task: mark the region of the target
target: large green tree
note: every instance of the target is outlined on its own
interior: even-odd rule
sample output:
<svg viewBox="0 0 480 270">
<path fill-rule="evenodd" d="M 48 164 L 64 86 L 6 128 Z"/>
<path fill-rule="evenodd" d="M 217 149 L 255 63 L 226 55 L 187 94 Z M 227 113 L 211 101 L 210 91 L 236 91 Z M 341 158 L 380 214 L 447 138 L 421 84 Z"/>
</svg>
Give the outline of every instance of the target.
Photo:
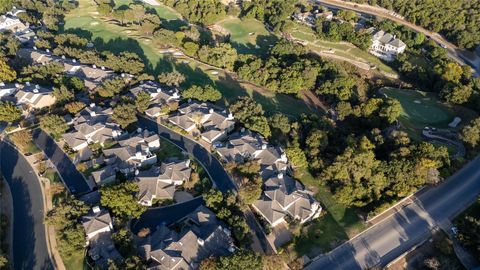
<svg viewBox="0 0 480 270">
<path fill-rule="evenodd" d="M 262 135 L 267 138 L 271 136 L 271 132 L 269 124 L 267 119 L 264 115 L 264 112 L 262 106 L 249 97 L 241 97 L 234 103 L 229 108 L 236 118 L 248 128 L 254 131 L 258 132 Z"/>
<path fill-rule="evenodd" d="M 473 147 L 477 146 L 477 145 L 480 141 L 480 118 L 478 118 L 473 120 L 461 130 L 460 135 L 460 139 L 468 144 Z"/>
<path fill-rule="evenodd" d="M 169 86 L 174 86 L 179 87 L 181 83 L 183 83 L 185 80 L 185 76 L 178 72 L 174 71 L 172 72 L 168 72 L 162 73 L 158 75 L 158 81 Z"/>
<path fill-rule="evenodd" d="M 134 104 L 126 103 L 127 104 L 122 104 L 117 106 L 113 109 L 112 120 L 118 124 L 123 128 L 127 127 L 131 124 L 137 122 L 136 109 L 135 105 Z"/>
<path fill-rule="evenodd" d="M 0 101 L 0 121 L 13 122 L 18 121 L 21 117 L 22 112 L 18 107 L 17 108 L 13 102 Z"/>
<path fill-rule="evenodd" d="M 0 57 L 0 82 L 10 82 L 15 80 L 17 75 L 15 71 L 2 59 Z"/>
<path fill-rule="evenodd" d="M 212 86 L 208 85 L 204 87 L 194 85 L 187 89 L 182 92 L 182 96 L 187 99 L 190 98 L 202 101 L 216 101 L 220 100 L 222 96 L 221 92 L 216 89 Z"/>
<path fill-rule="evenodd" d="M 101 198 L 101 204 L 105 207 L 112 211 L 113 214 L 125 221 L 131 218 L 139 218 L 142 213 L 147 209 L 138 203 L 136 198 L 136 194 L 138 191 L 138 187 L 136 183 L 130 182 L 125 182 L 120 184 L 109 187 L 103 188 L 100 190 Z"/>
<path fill-rule="evenodd" d="M 68 129 L 68 125 L 63 117 L 55 114 L 49 114 L 40 118 L 40 127 L 46 132 L 52 136 L 56 139 L 60 138 L 62 134 L 64 134 L 67 129 Z"/>
</svg>

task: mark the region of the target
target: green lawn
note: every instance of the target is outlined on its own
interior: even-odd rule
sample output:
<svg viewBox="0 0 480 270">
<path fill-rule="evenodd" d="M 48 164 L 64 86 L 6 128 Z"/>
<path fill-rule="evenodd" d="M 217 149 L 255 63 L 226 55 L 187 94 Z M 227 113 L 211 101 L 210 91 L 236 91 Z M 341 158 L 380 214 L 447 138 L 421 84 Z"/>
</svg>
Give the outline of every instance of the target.
<svg viewBox="0 0 480 270">
<path fill-rule="evenodd" d="M 321 253 L 326 252 L 332 249 L 340 243 L 347 240 L 363 230 L 365 226 L 361 219 L 357 215 L 354 210 L 346 207 L 335 200 L 329 188 L 320 183 L 320 179 L 315 179 L 306 169 L 302 174 L 300 181 L 307 187 L 312 190 L 316 190 L 315 198 L 323 205 L 323 215 L 303 228 L 302 233 L 294 241 L 294 247 L 299 254 L 305 254 L 311 256 L 315 256 Z"/>
<path fill-rule="evenodd" d="M 160 138 L 160 148 L 157 152 L 156 150 L 157 158 L 158 160 L 162 162 L 165 160 L 169 158 L 176 157 L 180 159 L 180 158 L 184 158 L 184 156 L 180 148 L 174 144 L 167 140 L 163 138 Z"/>
<path fill-rule="evenodd" d="M 85 260 L 85 255 L 84 250 L 80 250 L 82 251 L 75 252 L 72 256 L 67 259 L 62 259 L 66 269 L 69 270 L 79 270 L 86 269 Z"/>
<path fill-rule="evenodd" d="M 249 19 L 241 20 L 237 18 L 229 18 L 218 23 L 218 25 L 227 31 L 230 35 L 230 41 L 239 53 L 250 54 L 264 54 L 268 52 L 269 46 L 275 43 L 277 39 L 277 37 L 268 32 L 263 23 L 255 19 Z M 254 47 L 258 45 L 259 48 Z"/>
</svg>

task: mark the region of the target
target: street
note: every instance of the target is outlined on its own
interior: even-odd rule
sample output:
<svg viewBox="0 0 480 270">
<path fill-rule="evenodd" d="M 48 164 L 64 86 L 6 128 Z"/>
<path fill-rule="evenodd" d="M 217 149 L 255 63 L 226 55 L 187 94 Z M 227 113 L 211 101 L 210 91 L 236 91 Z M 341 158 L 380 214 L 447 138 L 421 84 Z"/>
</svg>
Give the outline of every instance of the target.
<svg viewBox="0 0 480 270">
<path fill-rule="evenodd" d="M 374 226 L 325 255 L 320 256 L 306 267 L 306 269 L 365 269 L 377 266 L 383 267 L 402 254 L 429 237 L 433 228 L 443 221 L 451 219 L 461 212 L 473 202 L 480 192 L 480 157 L 477 157 L 458 172 L 443 183 L 418 196 L 416 202 L 409 205 L 400 211 Z"/>
<path fill-rule="evenodd" d="M 40 148 L 55 166 L 57 170 L 60 175 L 62 180 L 67 188 L 71 193 L 75 195 L 79 195 L 87 193 L 91 191 L 91 189 L 85 179 L 83 175 L 78 171 L 73 163 L 70 159 L 56 143 L 53 139 L 40 129 L 34 129 L 33 132 L 33 140 L 36 145 Z"/>
<path fill-rule="evenodd" d="M 14 213 L 13 228 L 13 263 L 14 269 L 54 269 L 51 259 L 48 253 L 44 222 L 44 201 L 40 185 L 40 181 L 33 171 L 26 159 L 7 143 L 0 141 L 0 169 L 8 184 L 12 193 Z"/>
</svg>

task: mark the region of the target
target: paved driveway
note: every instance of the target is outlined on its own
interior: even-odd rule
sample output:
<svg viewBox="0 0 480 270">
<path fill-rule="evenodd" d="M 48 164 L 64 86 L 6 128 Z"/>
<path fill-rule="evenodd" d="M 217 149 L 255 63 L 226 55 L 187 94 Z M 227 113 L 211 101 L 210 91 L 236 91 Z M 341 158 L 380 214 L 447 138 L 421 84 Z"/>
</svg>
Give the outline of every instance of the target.
<svg viewBox="0 0 480 270">
<path fill-rule="evenodd" d="M 14 269 L 54 269 L 51 259 L 48 253 L 44 222 L 44 202 L 40 185 L 40 181 L 33 171 L 26 159 L 21 155 L 11 146 L 4 142 L 0 141 L 0 169 L 10 188 L 13 200 L 14 215 L 13 226 L 13 257 Z"/>
<path fill-rule="evenodd" d="M 310 264 L 306 269 L 366 269 L 375 266 L 384 266 L 431 235 L 431 230 L 440 223 L 453 218 L 474 201 L 480 192 L 480 158 L 479 156 L 445 182 L 418 196 L 415 202 L 406 207 L 402 210 L 374 226 L 357 237 L 344 244 Z"/>
<path fill-rule="evenodd" d="M 144 129 L 157 132 L 159 136 L 163 137 L 178 146 L 186 152 L 195 157 L 205 168 L 218 189 L 223 192 L 226 192 L 230 190 L 236 190 L 236 187 L 232 180 L 226 172 L 221 163 L 206 149 L 196 142 L 173 131 L 164 126 L 160 125 L 155 121 L 146 117 L 140 116 L 138 120 L 138 126 Z"/>
<path fill-rule="evenodd" d="M 35 129 L 33 132 L 33 141 L 45 154 L 56 167 L 60 175 L 63 182 L 70 192 L 75 195 L 79 195 L 87 193 L 92 191 L 83 175 L 78 171 L 73 163 L 70 159 L 56 143 L 53 139 L 40 129 Z"/>
</svg>

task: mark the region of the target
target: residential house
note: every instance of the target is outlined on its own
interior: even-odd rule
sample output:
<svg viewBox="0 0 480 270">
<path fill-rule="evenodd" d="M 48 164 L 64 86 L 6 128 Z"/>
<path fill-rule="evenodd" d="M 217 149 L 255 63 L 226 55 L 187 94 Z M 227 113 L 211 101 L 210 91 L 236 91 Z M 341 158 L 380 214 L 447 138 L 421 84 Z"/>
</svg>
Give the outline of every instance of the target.
<svg viewBox="0 0 480 270">
<path fill-rule="evenodd" d="M 139 187 L 138 197 L 140 205 L 151 206 L 155 199 L 173 199 L 176 186 L 180 185 L 189 180 L 191 173 L 190 164 L 190 160 L 162 163 L 161 167 L 153 167 L 149 170 L 140 172 L 136 175 L 135 180 Z"/>
<path fill-rule="evenodd" d="M 1 15 L 0 18 L 0 32 L 9 31 L 13 32 L 14 33 L 23 31 L 29 28 L 28 27 L 28 26 L 23 23 L 18 17 L 8 14 L 6 15 Z"/>
<path fill-rule="evenodd" d="M 39 64 L 44 65 L 50 63 L 55 60 L 55 57 L 50 54 L 49 51 L 45 51 L 45 52 L 37 50 L 36 50 L 34 46 L 34 49 L 30 49 L 24 48 L 19 49 L 17 53 L 17 56 L 25 60 L 30 64 Z"/>
<path fill-rule="evenodd" d="M 189 103 L 179 109 L 179 114 L 169 117 L 169 122 L 194 135 L 195 136 L 201 136 L 201 138 L 207 142 L 212 144 L 225 138 L 227 134 L 234 129 L 235 123 L 233 115 L 225 112 L 220 112 L 205 103 L 198 103 Z"/>
<path fill-rule="evenodd" d="M 103 149 L 102 151 L 105 157 L 106 164 L 112 166 L 115 170 L 127 175 L 131 174 L 139 167 L 153 164 L 157 162 L 157 158 L 156 154 L 152 152 L 160 147 L 160 140 L 158 135 L 150 133 L 147 129 L 132 137 L 118 141 L 118 146 L 107 149 Z"/>
<path fill-rule="evenodd" d="M 112 113 L 113 113 L 111 108 L 103 108 L 92 103 L 87 107 L 80 111 L 75 117 L 73 121 L 73 131 L 66 133 L 62 136 L 68 146 L 75 151 L 79 151 L 85 148 L 90 144 L 98 143 L 103 146 L 106 141 L 114 140 L 119 137 L 122 132 L 118 124 L 112 122 L 111 117 Z"/>
<path fill-rule="evenodd" d="M 312 197 L 311 193 L 305 190 L 301 183 L 292 178 L 281 173 L 278 174 L 278 175 L 269 179 L 264 182 L 264 191 L 262 197 L 252 205 L 255 210 L 259 214 L 272 226 L 276 226 L 281 223 L 286 222 L 285 217 L 287 216 L 302 223 L 318 217 L 322 209 L 319 203 Z"/>
<path fill-rule="evenodd" d="M 374 55 L 386 61 L 393 61 L 396 55 L 400 54 L 404 52 L 406 48 L 406 44 L 401 40 L 396 38 L 396 36 L 389 33 L 384 32 L 383 30 L 379 30 L 373 34 L 372 39 L 372 44 L 369 51 Z"/>
<path fill-rule="evenodd" d="M 54 104 L 56 100 L 53 94 L 53 89 L 49 88 L 42 87 L 38 85 L 31 85 L 28 81 L 23 87 L 16 92 L 15 96 L 17 105 L 21 105 L 27 110 L 31 108 L 38 109 L 50 106 Z"/>
<path fill-rule="evenodd" d="M 8 84 L 1 82 L 0 83 L 0 100 L 5 100 L 14 95 L 22 86 L 19 84 Z"/>
<path fill-rule="evenodd" d="M 181 229 L 177 230 L 171 229 L 163 225 L 158 227 L 157 230 L 147 237 L 139 240 L 139 248 L 143 258 L 150 262 L 149 269 L 173 270 L 186 269 L 197 269 L 201 261 L 207 258 L 212 257 L 224 256 L 232 253 L 235 249 L 230 231 L 223 222 L 219 221 L 211 210 L 202 205 L 197 208 L 189 215 L 177 223 L 175 227 Z"/>
<path fill-rule="evenodd" d="M 216 150 L 218 154 L 224 161 L 229 162 L 236 162 L 241 163 L 247 160 L 254 158 L 256 154 L 266 147 L 267 143 L 264 138 L 259 135 L 248 130 L 243 129 L 241 132 L 235 133 L 230 136 L 228 140 L 224 146 L 218 146 Z"/>
<path fill-rule="evenodd" d="M 144 113 L 150 117 L 156 118 L 164 114 L 169 110 L 165 110 L 165 106 L 167 106 L 178 102 L 180 98 L 179 94 L 178 89 L 171 87 L 166 87 L 159 84 L 153 81 L 147 81 L 141 83 L 135 87 L 130 89 L 130 93 L 135 97 L 141 92 L 145 92 L 150 95 L 152 104 Z"/>
<path fill-rule="evenodd" d="M 98 86 L 106 79 L 112 78 L 116 75 L 113 71 L 105 69 L 103 66 L 99 68 L 95 65 L 89 66 L 81 64 L 78 64 L 76 60 L 70 61 L 64 61 L 64 70 L 68 75 L 77 77 L 83 80 L 86 88 L 91 91 L 92 91 Z"/>
<path fill-rule="evenodd" d="M 95 206 L 91 210 L 86 216 L 82 217 L 82 222 L 86 235 L 89 248 L 88 254 L 94 261 L 96 266 L 102 269 L 108 269 L 108 260 L 115 261 L 121 261 L 123 258 L 115 248 L 112 238 L 111 232 L 113 229 L 112 219 L 108 211 Z"/>
</svg>

